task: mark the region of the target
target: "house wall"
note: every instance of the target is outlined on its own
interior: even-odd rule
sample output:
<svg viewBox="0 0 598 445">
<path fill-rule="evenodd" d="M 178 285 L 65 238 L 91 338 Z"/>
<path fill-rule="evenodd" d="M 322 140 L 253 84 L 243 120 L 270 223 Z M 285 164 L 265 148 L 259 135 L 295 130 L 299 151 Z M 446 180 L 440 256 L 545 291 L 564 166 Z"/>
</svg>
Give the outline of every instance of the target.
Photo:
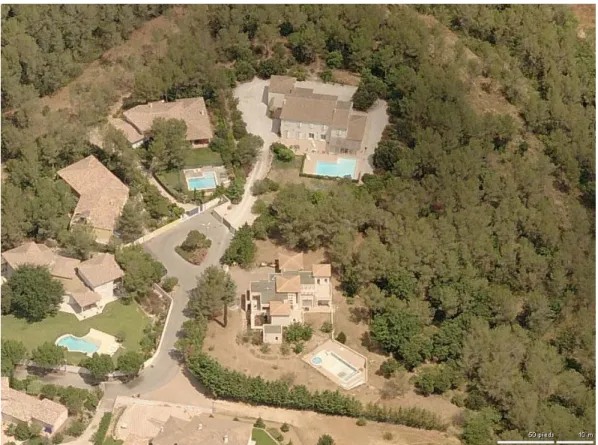
<svg viewBox="0 0 598 445">
<path fill-rule="evenodd" d="M 273 101 L 272 105 L 274 109 L 275 108 L 281 108 L 283 104 L 284 100 L 284 94 L 278 93 L 270 93 L 269 91 L 268 96 L 268 105 Z"/>
<path fill-rule="evenodd" d="M 271 316 L 271 322 L 270 324 L 278 326 L 288 326 L 293 322 L 291 316 L 281 316 L 273 315 L 275 316 Z"/>
<path fill-rule="evenodd" d="M 283 334 L 281 333 L 267 333 L 265 330 L 263 333 L 263 339 L 264 343 L 275 344 L 282 344 L 283 338 Z"/>
<path fill-rule="evenodd" d="M 113 298 L 114 294 L 113 292 L 114 290 L 114 283 L 115 282 L 111 281 L 109 282 L 92 289 L 104 298 Z"/>
<path fill-rule="evenodd" d="M 328 141 L 330 139 L 329 126 L 324 124 L 315 124 L 296 122 L 295 121 L 281 120 L 280 133 L 282 138 L 301 139 L 306 140 L 310 139 L 309 134 L 313 133 L 315 140 L 324 140 Z M 322 135 L 324 135 L 324 139 L 322 139 Z"/>
</svg>

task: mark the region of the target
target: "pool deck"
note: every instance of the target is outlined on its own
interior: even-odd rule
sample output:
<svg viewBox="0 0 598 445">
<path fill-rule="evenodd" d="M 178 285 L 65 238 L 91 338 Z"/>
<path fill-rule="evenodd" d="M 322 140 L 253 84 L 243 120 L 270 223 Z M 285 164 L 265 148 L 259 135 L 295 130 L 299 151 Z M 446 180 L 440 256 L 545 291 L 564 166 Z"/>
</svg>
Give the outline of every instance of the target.
<svg viewBox="0 0 598 445">
<path fill-rule="evenodd" d="M 344 389 L 349 390 L 367 382 L 367 360 L 364 356 L 341 344 L 333 340 L 329 340 L 302 357 L 302 360 L 335 383 Z M 335 373 L 331 372 L 324 366 L 315 366 L 312 362 L 312 358 L 323 351 L 333 353 L 354 368 L 358 370 L 357 374 L 345 381 L 337 376 Z"/>
<path fill-rule="evenodd" d="M 331 176 L 321 175 L 317 174 L 317 162 L 338 163 L 339 158 L 346 159 L 352 159 L 356 161 L 355 168 L 352 174 L 352 179 L 357 180 L 359 177 L 358 167 L 359 165 L 359 160 L 353 156 L 347 155 L 324 154 L 318 153 L 310 153 L 305 155 L 305 159 L 303 165 L 303 173 L 309 175 L 326 177 L 327 178 L 336 178 L 335 176 Z M 340 179 L 342 177 L 337 177 Z"/>
</svg>

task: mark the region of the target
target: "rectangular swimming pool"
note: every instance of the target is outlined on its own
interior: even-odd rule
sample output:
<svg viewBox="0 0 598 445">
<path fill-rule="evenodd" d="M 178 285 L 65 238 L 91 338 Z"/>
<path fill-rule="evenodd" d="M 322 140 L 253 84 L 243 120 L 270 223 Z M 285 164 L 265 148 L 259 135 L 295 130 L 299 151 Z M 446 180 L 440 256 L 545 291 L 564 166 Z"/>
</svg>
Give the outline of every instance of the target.
<svg viewBox="0 0 598 445">
<path fill-rule="evenodd" d="M 344 381 L 347 381 L 359 372 L 357 369 L 338 356 L 338 355 L 331 351 L 322 350 L 313 357 L 311 361 L 314 366 L 321 366 L 336 377 Z"/>
<path fill-rule="evenodd" d="M 356 171 L 357 159 L 340 158 L 335 162 L 316 161 L 315 174 L 320 176 L 337 177 L 341 178 L 348 177 L 352 179 L 356 179 Z"/>
<path fill-rule="evenodd" d="M 187 179 L 188 185 L 189 190 L 201 190 L 216 189 L 217 185 L 214 172 L 204 172 L 204 177 L 189 178 Z"/>
</svg>

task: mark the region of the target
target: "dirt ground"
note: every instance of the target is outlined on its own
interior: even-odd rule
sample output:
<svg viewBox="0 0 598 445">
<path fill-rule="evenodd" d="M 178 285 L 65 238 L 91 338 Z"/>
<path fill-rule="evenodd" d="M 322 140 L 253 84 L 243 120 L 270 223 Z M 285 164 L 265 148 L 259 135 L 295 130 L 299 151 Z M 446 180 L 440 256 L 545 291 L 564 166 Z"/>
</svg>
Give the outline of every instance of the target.
<svg viewBox="0 0 598 445">
<path fill-rule="evenodd" d="M 285 442 L 291 439 L 294 445 L 314 445 L 322 434 L 329 434 L 334 438 L 337 445 L 353 445 L 357 444 L 380 445 L 386 444 L 395 445 L 458 445 L 459 441 L 447 433 L 417 429 L 401 426 L 370 422 L 361 427 L 356 425 L 356 419 L 334 416 L 328 416 L 306 411 L 298 411 L 249 405 L 222 401 L 212 401 L 199 392 L 197 381 L 181 372 L 165 386 L 151 393 L 142 395 L 146 399 L 166 401 L 174 403 L 204 405 L 210 402 L 216 415 L 236 416 L 241 419 L 263 417 L 267 427 L 276 427 L 284 422 L 292 426 L 291 432 L 285 434 Z M 381 438 L 385 432 L 389 432 L 393 435 L 393 439 L 388 441 Z"/>
<path fill-rule="evenodd" d="M 230 311 L 228 328 L 223 328 L 219 323 L 210 323 L 204 346 L 204 350 L 215 357 L 223 365 L 253 376 L 260 375 L 266 379 L 292 378 L 294 384 L 303 384 L 313 390 L 335 390 L 340 388 L 336 384 L 302 361 L 301 357 L 328 339 L 328 335 L 319 331 L 323 322 L 329 319 L 327 314 L 306 314 L 306 322 L 312 325 L 314 332 L 314 338 L 306 344 L 303 354 L 283 356 L 278 345 L 271 345 L 269 352 L 264 354 L 259 347 L 240 341 L 240 334 L 246 324 L 245 311 Z M 424 397 L 415 393 L 412 384 L 404 395 L 390 400 L 382 400 L 381 392 L 387 380 L 376 374 L 380 363 L 388 357 L 367 350 L 367 321 L 361 319 L 359 303 L 348 305 L 344 296 L 336 289 L 338 282 L 333 279 L 334 330 L 336 334 L 342 331 L 347 335 L 347 345 L 368 358 L 368 383 L 347 392 L 365 403 L 375 402 L 394 407 L 405 407 L 416 406 L 433 412 L 447 422 L 453 422 L 460 417 L 461 409 L 450 403 L 451 394 Z M 251 281 L 267 278 L 274 268 L 263 267 L 247 270 L 234 267 L 229 270 L 238 287 L 239 294 L 245 292 Z M 278 252 L 294 253 L 269 241 L 257 241 L 258 249 L 256 263 L 273 263 Z M 304 253 L 305 268 L 309 268 L 314 263 L 324 262 L 324 250 Z"/>
</svg>

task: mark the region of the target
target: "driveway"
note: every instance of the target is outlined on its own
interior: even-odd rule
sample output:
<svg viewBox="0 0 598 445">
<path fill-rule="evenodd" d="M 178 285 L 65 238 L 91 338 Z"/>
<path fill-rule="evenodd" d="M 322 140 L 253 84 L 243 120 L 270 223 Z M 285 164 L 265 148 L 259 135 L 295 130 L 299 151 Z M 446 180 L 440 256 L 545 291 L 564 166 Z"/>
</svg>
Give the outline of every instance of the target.
<svg viewBox="0 0 598 445">
<path fill-rule="evenodd" d="M 360 156 L 360 173 L 373 173 L 373 155 L 376 148 L 382 137 L 384 130 L 390 121 L 387 112 L 387 103 L 382 100 L 377 100 L 373 106 L 368 111 L 368 126 L 364 146 L 366 149 Z"/>
</svg>

